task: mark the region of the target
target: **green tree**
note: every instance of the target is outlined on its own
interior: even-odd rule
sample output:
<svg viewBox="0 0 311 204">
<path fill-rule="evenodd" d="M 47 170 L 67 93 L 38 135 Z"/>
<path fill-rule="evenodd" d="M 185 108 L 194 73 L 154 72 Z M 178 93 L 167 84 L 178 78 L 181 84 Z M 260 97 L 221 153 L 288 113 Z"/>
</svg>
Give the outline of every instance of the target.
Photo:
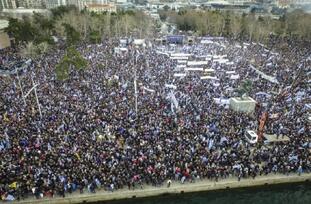
<svg viewBox="0 0 311 204">
<path fill-rule="evenodd" d="M 54 20 L 47 17 L 39 13 L 34 13 L 33 17 L 33 21 L 34 23 L 39 29 L 47 34 L 50 34 L 53 29 L 55 28 L 54 24 L 55 24 Z"/>
<path fill-rule="evenodd" d="M 91 43 L 96 43 L 96 44 L 100 42 L 101 40 L 101 36 L 99 31 L 91 31 L 89 37 Z"/>
<path fill-rule="evenodd" d="M 64 23 L 63 26 L 65 30 L 66 40 L 66 41 L 69 46 L 74 45 L 80 40 L 80 33 L 75 30 L 72 26 L 66 23 Z"/>
<path fill-rule="evenodd" d="M 67 49 L 67 56 L 68 56 L 70 60 L 70 64 L 71 64 L 78 70 L 82 70 L 86 68 L 87 66 L 87 62 L 80 53 L 81 52 L 79 52 L 72 46 Z"/>
<path fill-rule="evenodd" d="M 30 42 L 26 44 L 25 48 L 21 49 L 21 55 L 27 58 L 35 59 L 41 55 L 47 52 L 48 52 L 49 48 L 49 44 L 47 42 L 43 42 L 39 44 L 35 44 L 32 42 Z"/>
<path fill-rule="evenodd" d="M 56 66 L 55 71 L 57 80 L 63 81 L 69 78 L 70 59 L 65 55 L 62 59 Z"/>
<path fill-rule="evenodd" d="M 165 22 L 168 16 L 167 11 L 161 10 L 157 13 L 159 13 L 160 19 L 160 20 L 164 22 L 164 20 Z"/>
<path fill-rule="evenodd" d="M 9 26 L 6 28 L 5 29 L 6 32 L 12 35 L 15 39 L 15 41 L 17 44 L 30 42 L 30 41 L 34 41 L 35 36 L 37 36 L 39 32 L 35 27 L 33 27 L 29 20 L 30 19 L 17 20 L 19 19 L 10 18 L 9 21 Z"/>
<path fill-rule="evenodd" d="M 76 11 L 76 12 L 78 11 L 77 7 L 74 6 L 74 5 L 71 5 L 67 6 L 61 6 L 51 9 L 51 11 L 53 19 L 58 19 L 62 18 L 64 14 L 69 13 L 71 11 Z"/>
<path fill-rule="evenodd" d="M 63 81 L 69 78 L 70 69 L 73 67 L 78 70 L 83 70 L 86 68 L 87 68 L 88 63 L 87 62 L 79 52 L 72 46 L 68 48 L 65 55 L 58 64 L 57 64 L 55 69 L 56 77 L 58 80 Z"/>
<path fill-rule="evenodd" d="M 242 99 L 243 95 L 249 96 L 250 93 L 252 88 L 252 82 L 249 80 L 246 80 L 242 81 L 238 89 L 236 90 L 239 95 L 240 99 L 241 97 Z"/>
</svg>

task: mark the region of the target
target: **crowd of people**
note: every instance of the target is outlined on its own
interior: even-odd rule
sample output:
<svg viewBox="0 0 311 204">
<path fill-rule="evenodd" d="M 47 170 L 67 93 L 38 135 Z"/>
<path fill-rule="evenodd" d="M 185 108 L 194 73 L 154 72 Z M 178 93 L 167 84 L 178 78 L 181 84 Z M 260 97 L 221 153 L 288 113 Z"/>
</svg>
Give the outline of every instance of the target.
<svg viewBox="0 0 311 204">
<path fill-rule="evenodd" d="M 190 45 L 160 45 L 152 41 L 144 46 L 130 44 L 122 45 L 124 49 L 117 53 L 115 47 L 121 46 L 118 39 L 103 42 L 97 45 L 81 43 L 77 48 L 88 62 L 88 67 L 83 71 L 72 68 L 66 81 L 57 81 L 54 68 L 65 53 L 65 49 L 54 49 L 34 60 L 30 66 L 16 75 L 0 75 L 0 200 L 22 199 L 33 194 L 36 198 L 57 196 L 64 196 L 75 191 L 88 191 L 93 193 L 100 189 L 112 191 L 124 188 L 135 189 L 147 185 L 160 186 L 170 181 L 185 183 L 205 179 L 216 181 L 234 176 L 239 180 L 245 178 L 276 173 L 285 174 L 311 172 L 310 107 L 310 64 L 311 45 L 304 43 L 299 44 L 288 42 L 284 48 L 277 42 L 273 48 L 257 43 L 241 43 L 225 39 L 210 39 L 208 44 L 202 44 L 200 40 L 196 40 Z M 219 63 L 212 59 L 202 67 L 215 70 L 212 75 L 218 79 L 201 79 L 203 71 L 188 71 L 184 77 L 175 77 L 176 72 L 184 72 L 177 59 L 170 59 L 170 52 L 191 54 L 188 60 L 195 61 L 206 59 L 207 55 L 223 55 L 231 63 Z M 226 100 L 238 96 L 236 90 L 245 78 L 253 82 L 249 96 L 258 101 L 254 113 L 236 112 L 230 109 L 226 103 L 218 103 L 215 98 Z M 290 141 L 270 144 L 261 141 L 252 145 L 244 138 L 247 130 L 258 131 L 260 115 L 265 111 L 269 114 L 264 131 L 266 133 L 289 137 Z M 1 50 L 0 61 L 3 70 L 22 59 L 15 50 Z M 35 95 L 32 91 L 23 102 L 22 95 L 28 92 L 33 86 L 32 79 L 38 84 L 36 88 L 42 117 L 40 115 Z M 255 67 L 262 72 L 275 78 L 277 83 L 266 79 L 250 67 Z M 234 79 L 230 78 L 229 72 L 235 75 Z"/>
</svg>

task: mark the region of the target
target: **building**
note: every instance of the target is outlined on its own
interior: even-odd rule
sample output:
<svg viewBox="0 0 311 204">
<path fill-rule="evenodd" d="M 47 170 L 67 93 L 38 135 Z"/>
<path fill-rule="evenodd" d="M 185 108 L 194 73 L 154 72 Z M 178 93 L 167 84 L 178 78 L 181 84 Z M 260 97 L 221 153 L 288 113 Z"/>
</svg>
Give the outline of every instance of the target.
<svg viewBox="0 0 311 204">
<path fill-rule="evenodd" d="M 46 2 L 44 2 L 47 9 L 50 9 L 55 8 L 60 6 L 64 6 L 67 5 L 67 0 L 43 0 Z"/>
<path fill-rule="evenodd" d="M 42 9 L 46 8 L 46 0 L 17 0 L 18 2 L 18 7 L 21 7 L 31 9 Z"/>
<path fill-rule="evenodd" d="M 90 12 L 100 13 L 105 12 L 115 12 L 117 11 L 116 6 L 115 4 L 87 4 L 86 6 L 86 10 Z"/>
<path fill-rule="evenodd" d="M 65 0 L 67 6 L 68 5 L 74 5 L 80 10 L 86 9 L 87 5 L 95 4 L 93 5 L 97 4 L 102 5 L 106 5 L 108 4 L 108 0 Z"/>
<path fill-rule="evenodd" d="M 0 0 L 0 11 L 4 9 L 16 9 L 17 7 L 16 0 Z"/>
<path fill-rule="evenodd" d="M 227 0 L 228 2 L 229 3 L 235 5 L 240 5 L 253 3 L 256 1 L 254 0 Z"/>
<path fill-rule="evenodd" d="M 73 5 L 77 7 L 79 9 L 77 10 L 82 10 L 84 9 L 86 4 L 86 0 L 67 0 L 67 5 Z"/>
<path fill-rule="evenodd" d="M 114 0 L 115 3 L 122 4 L 126 4 L 127 2 L 127 0 Z"/>
<path fill-rule="evenodd" d="M 304 6 L 311 5 L 311 0 L 277 0 L 276 5 L 277 3 L 277 6 L 285 8 L 288 7 L 293 6 L 297 6 L 299 7 Z"/>
<path fill-rule="evenodd" d="M 41 13 L 42 15 L 46 15 L 46 16 L 50 15 L 50 11 L 46 9 L 32 9 L 18 8 L 16 9 L 3 9 L 1 13 L 0 11 L 0 16 L 7 17 L 17 18 L 22 19 L 24 15 L 25 16 L 30 16 L 34 14 L 35 13 Z"/>
</svg>

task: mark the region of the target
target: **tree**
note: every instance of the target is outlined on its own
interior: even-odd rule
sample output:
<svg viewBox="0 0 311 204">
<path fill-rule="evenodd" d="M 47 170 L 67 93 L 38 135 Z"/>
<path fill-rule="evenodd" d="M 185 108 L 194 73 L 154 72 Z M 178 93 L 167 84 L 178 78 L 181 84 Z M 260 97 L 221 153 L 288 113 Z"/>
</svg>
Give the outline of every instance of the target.
<svg viewBox="0 0 311 204">
<path fill-rule="evenodd" d="M 100 42 L 101 40 L 101 36 L 99 32 L 100 31 L 91 31 L 89 37 L 91 43 L 95 43 L 96 44 Z"/>
<path fill-rule="evenodd" d="M 253 40 L 254 35 L 255 35 L 258 28 L 257 21 L 256 23 L 256 18 L 254 13 L 252 13 L 248 16 L 247 21 L 247 30 L 249 35 L 248 36 L 248 40 L 251 41 Z"/>
<path fill-rule="evenodd" d="M 69 78 L 69 71 L 70 65 L 68 56 L 65 55 L 59 63 L 57 64 L 55 69 L 56 75 L 57 80 L 63 81 Z"/>
<path fill-rule="evenodd" d="M 11 35 L 15 38 L 15 42 L 18 44 L 27 42 L 34 41 L 34 37 L 38 35 L 39 31 L 35 29 L 36 28 L 32 26 L 29 20 L 30 19 L 17 20 L 19 19 L 10 18 L 9 21 L 9 25 L 6 29 L 5 27 L 5 32 L 9 33 Z"/>
<path fill-rule="evenodd" d="M 77 7 L 74 6 L 74 5 L 71 5 L 67 6 L 61 6 L 51 9 L 51 11 L 53 19 L 58 19 L 62 18 L 64 14 L 69 13 L 71 11 L 78 11 Z"/>
<path fill-rule="evenodd" d="M 238 92 L 240 98 L 243 98 L 243 95 L 249 96 L 249 94 L 252 88 L 252 82 L 249 80 L 245 80 L 243 81 L 242 81 L 239 87 L 236 91 Z"/>
<path fill-rule="evenodd" d="M 79 52 L 73 47 L 69 47 L 67 50 L 67 56 L 69 57 L 70 63 L 71 64 L 78 70 L 82 70 L 86 68 L 87 66 L 87 62 Z"/>
<path fill-rule="evenodd" d="M 78 70 L 83 70 L 86 68 L 87 68 L 88 63 L 87 62 L 77 50 L 72 46 L 68 48 L 65 55 L 62 59 L 56 66 L 55 70 L 56 74 L 56 78 L 61 81 L 63 81 L 69 78 L 70 68 L 73 67 Z"/>
<path fill-rule="evenodd" d="M 80 39 L 80 33 L 79 33 L 70 25 L 66 23 L 63 24 L 65 31 L 67 44 L 70 46 L 76 44 Z"/>
<path fill-rule="evenodd" d="M 34 13 L 33 17 L 33 21 L 34 23 L 40 30 L 41 31 L 45 32 L 45 34 L 49 35 L 54 28 L 55 28 L 54 23 L 55 25 L 55 21 L 54 20 L 44 16 L 45 15 L 43 15 L 39 13 Z"/>
<path fill-rule="evenodd" d="M 233 16 L 231 20 L 231 25 L 230 23 L 231 29 L 230 27 L 231 33 L 233 38 L 236 39 L 240 36 L 242 30 L 241 29 L 241 19 L 239 17 L 235 16 Z"/>
<path fill-rule="evenodd" d="M 231 33 L 231 17 L 229 13 L 230 12 L 226 12 L 224 20 L 224 36 L 229 37 Z"/>
<path fill-rule="evenodd" d="M 29 42 L 21 51 L 21 55 L 27 58 L 35 59 L 41 55 L 47 52 L 49 48 L 49 44 L 47 42 L 43 42 L 37 45 L 32 42 Z"/>
<path fill-rule="evenodd" d="M 163 8 L 164 11 L 167 11 L 171 8 L 167 5 L 165 5 Z"/>
</svg>

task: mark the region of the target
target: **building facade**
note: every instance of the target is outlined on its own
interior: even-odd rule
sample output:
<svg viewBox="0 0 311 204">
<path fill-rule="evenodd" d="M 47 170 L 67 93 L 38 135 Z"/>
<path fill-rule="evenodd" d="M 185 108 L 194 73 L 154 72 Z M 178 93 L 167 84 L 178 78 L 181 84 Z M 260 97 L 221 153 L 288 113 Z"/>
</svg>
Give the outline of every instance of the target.
<svg viewBox="0 0 311 204">
<path fill-rule="evenodd" d="M 105 12 L 110 12 L 108 13 L 115 12 L 117 11 L 116 5 L 114 4 L 87 4 L 86 6 L 86 10 L 90 12 L 100 13 Z"/>
<path fill-rule="evenodd" d="M 17 7 L 16 0 L 0 0 L 0 11 L 4 9 L 16 9 Z"/>
<path fill-rule="evenodd" d="M 311 5 L 311 0 L 277 0 L 277 5 L 280 7 L 290 7 L 292 5 L 296 6 Z"/>
<path fill-rule="evenodd" d="M 67 5 L 67 0 L 44 0 L 45 6 L 48 10 L 49 9 L 55 8 L 60 6 L 64 6 Z"/>
<path fill-rule="evenodd" d="M 228 0 L 226 1 L 232 4 L 239 5 L 253 3 L 256 1 L 254 0 Z"/>
<path fill-rule="evenodd" d="M 18 0 L 18 7 L 21 7 L 31 9 L 42 9 L 46 7 L 45 2 L 44 0 Z"/>
</svg>

